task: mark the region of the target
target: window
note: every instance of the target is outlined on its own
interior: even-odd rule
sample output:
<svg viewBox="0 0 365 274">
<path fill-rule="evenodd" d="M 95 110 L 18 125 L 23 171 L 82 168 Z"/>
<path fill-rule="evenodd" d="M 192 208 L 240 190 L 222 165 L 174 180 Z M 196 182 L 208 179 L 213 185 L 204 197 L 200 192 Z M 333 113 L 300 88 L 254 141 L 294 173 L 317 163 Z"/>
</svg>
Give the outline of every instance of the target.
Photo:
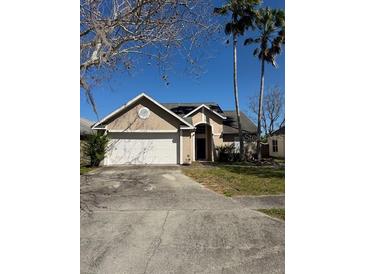
<svg viewBox="0 0 365 274">
<path fill-rule="evenodd" d="M 142 119 L 147 119 L 149 117 L 150 113 L 149 109 L 145 107 L 142 107 L 138 112 L 138 116 Z"/>
<path fill-rule="evenodd" d="M 274 152 L 278 152 L 278 144 L 277 140 L 272 140 L 273 153 Z"/>
</svg>

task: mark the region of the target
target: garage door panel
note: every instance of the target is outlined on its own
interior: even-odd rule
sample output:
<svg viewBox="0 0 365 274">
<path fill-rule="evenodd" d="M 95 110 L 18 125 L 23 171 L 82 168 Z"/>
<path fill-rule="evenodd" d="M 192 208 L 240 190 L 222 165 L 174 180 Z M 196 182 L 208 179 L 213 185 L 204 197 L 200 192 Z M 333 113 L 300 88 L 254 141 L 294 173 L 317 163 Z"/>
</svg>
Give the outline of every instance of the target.
<svg viewBox="0 0 365 274">
<path fill-rule="evenodd" d="M 120 164 L 178 164 L 179 146 L 178 142 L 179 138 L 177 133 L 113 133 L 109 135 L 110 140 L 107 155 L 107 164 L 111 165 Z"/>
</svg>

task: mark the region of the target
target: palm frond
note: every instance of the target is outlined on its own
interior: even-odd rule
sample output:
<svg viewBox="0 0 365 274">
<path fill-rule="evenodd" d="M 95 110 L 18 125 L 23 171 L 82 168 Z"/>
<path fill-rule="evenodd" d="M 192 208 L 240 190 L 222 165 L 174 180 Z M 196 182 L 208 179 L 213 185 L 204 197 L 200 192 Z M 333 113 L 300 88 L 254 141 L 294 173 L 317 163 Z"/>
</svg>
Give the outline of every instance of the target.
<svg viewBox="0 0 365 274">
<path fill-rule="evenodd" d="M 230 34 L 232 33 L 234 28 L 233 27 L 233 23 L 227 23 L 225 27 L 225 34 L 229 35 Z"/>
<path fill-rule="evenodd" d="M 238 25 L 238 29 L 239 29 L 243 32 L 248 29 L 254 27 L 254 18 L 248 15 L 243 15 L 245 16 L 241 16 L 237 23 Z"/>
<path fill-rule="evenodd" d="M 227 4 L 221 7 L 215 7 L 213 11 L 215 13 L 221 15 L 226 15 L 230 10 L 230 5 L 228 2 Z"/>
<path fill-rule="evenodd" d="M 253 43 L 261 45 L 260 47 L 255 49 L 256 50 L 252 53 L 260 59 L 271 64 L 275 67 L 277 67 L 277 64 L 275 60 L 277 55 L 281 54 L 281 48 L 285 41 L 285 14 L 283 10 L 277 9 L 271 9 L 267 7 L 266 8 L 262 8 L 257 11 L 254 24 L 258 30 L 259 34 L 258 38 L 253 39 L 253 38 L 246 39 L 245 46 Z"/>
<path fill-rule="evenodd" d="M 247 29 L 254 29 L 254 22 L 256 14 L 256 7 L 262 0 L 228 0 L 224 6 L 214 8 L 214 14 L 225 15 L 229 13 L 232 14 L 232 18 L 230 22 L 225 25 L 225 33 L 230 34 L 234 33 L 243 35 Z"/>
<path fill-rule="evenodd" d="M 244 41 L 244 45 L 249 45 L 253 43 L 254 41 L 254 39 L 250 38 L 249 38 Z"/>
</svg>

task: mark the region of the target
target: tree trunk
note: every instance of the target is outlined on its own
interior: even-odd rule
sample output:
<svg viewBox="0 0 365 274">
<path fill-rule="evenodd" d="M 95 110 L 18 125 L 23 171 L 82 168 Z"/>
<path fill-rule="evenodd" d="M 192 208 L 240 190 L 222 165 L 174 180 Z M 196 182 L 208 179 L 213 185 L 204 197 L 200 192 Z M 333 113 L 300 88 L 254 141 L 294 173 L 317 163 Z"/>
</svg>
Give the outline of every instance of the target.
<svg viewBox="0 0 365 274">
<path fill-rule="evenodd" d="M 238 93 L 237 72 L 237 34 L 233 32 L 233 79 L 234 89 L 235 107 L 237 118 L 238 128 L 239 134 L 240 154 L 240 160 L 243 161 L 245 157 L 244 152 L 244 146 L 242 130 L 241 125 L 240 113 L 239 104 Z"/>
<path fill-rule="evenodd" d="M 261 61 L 261 73 L 260 90 L 259 101 L 258 118 L 257 137 L 257 155 L 258 161 L 261 161 L 261 126 L 263 101 L 264 89 L 264 69 L 265 61 L 263 58 Z"/>
</svg>

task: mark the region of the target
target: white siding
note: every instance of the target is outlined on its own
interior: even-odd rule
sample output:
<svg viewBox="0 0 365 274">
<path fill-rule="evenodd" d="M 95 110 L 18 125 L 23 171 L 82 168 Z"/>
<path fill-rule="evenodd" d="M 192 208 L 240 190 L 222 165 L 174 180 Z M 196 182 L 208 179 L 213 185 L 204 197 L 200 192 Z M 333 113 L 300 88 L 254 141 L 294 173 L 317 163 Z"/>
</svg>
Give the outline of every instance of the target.
<svg viewBox="0 0 365 274">
<path fill-rule="evenodd" d="M 285 158 L 285 136 L 283 135 L 276 135 L 268 138 L 269 148 L 269 155 L 273 157 Z M 273 152 L 273 140 L 275 140 L 277 141 L 278 151 Z"/>
</svg>

